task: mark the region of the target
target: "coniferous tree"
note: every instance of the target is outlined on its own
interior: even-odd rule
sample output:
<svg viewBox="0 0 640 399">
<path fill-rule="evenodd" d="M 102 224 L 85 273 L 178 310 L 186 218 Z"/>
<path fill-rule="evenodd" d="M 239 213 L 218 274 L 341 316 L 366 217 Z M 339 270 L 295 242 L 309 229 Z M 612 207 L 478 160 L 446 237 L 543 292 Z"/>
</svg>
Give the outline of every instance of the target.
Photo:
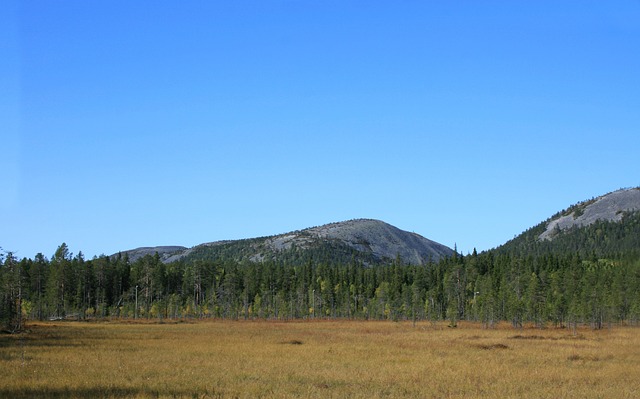
<svg viewBox="0 0 640 399">
<path fill-rule="evenodd" d="M 0 311 L 0 319 L 5 329 L 11 332 L 18 332 L 22 330 L 23 321 L 22 314 L 23 286 L 23 276 L 22 269 L 15 255 L 11 252 L 7 252 L 4 256 L 4 261 L 0 263 L 2 266 L 0 269 L 0 292 L 1 296 Z"/>
</svg>

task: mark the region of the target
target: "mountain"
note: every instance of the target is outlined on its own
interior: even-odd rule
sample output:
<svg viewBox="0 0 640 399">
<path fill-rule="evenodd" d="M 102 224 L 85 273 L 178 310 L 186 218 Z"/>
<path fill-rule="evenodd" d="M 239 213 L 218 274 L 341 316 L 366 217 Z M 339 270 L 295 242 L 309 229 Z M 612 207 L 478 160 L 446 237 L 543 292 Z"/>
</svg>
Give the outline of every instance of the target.
<svg viewBox="0 0 640 399">
<path fill-rule="evenodd" d="M 164 261 L 169 258 L 174 254 L 187 250 L 187 248 L 182 246 L 156 246 L 154 247 L 142 247 L 134 249 L 120 252 L 121 255 L 127 254 L 131 262 L 134 262 L 138 259 L 143 257 L 147 255 L 155 255 L 157 252 L 160 257 L 160 259 Z M 113 257 L 119 254 L 115 254 L 111 256 Z"/>
<path fill-rule="evenodd" d="M 599 197 L 588 201 L 585 201 L 571 207 L 566 211 L 556 215 L 547 223 L 545 231 L 539 235 L 539 239 L 546 240 L 551 240 L 560 233 L 575 227 L 584 227 L 592 225 L 598 221 L 621 222 L 625 214 L 640 210 L 640 188 L 633 188 L 631 189 L 622 189 Z"/>
<path fill-rule="evenodd" d="M 538 255 L 542 253 L 577 252 L 587 255 L 595 254 L 604 255 L 619 254 L 637 251 L 640 247 L 640 188 L 629 188 L 619 190 L 573 205 L 535 226 L 498 248 L 498 252 L 513 252 L 521 254 Z"/>
<path fill-rule="evenodd" d="M 157 250 L 164 264 L 177 261 L 214 260 L 224 260 L 260 262 L 268 261 L 285 262 L 297 264 L 311 262 L 320 262 L 334 264 L 356 261 L 369 265 L 387 262 L 399 258 L 401 262 L 414 265 L 425 264 L 431 261 L 435 262 L 454 253 L 452 249 L 412 232 L 408 232 L 381 221 L 370 219 L 355 219 L 267 237 L 228 241 L 220 241 L 202 244 L 188 249 L 180 247 L 160 247 L 140 248 L 126 252 L 130 258 L 139 257 Z"/>
</svg>

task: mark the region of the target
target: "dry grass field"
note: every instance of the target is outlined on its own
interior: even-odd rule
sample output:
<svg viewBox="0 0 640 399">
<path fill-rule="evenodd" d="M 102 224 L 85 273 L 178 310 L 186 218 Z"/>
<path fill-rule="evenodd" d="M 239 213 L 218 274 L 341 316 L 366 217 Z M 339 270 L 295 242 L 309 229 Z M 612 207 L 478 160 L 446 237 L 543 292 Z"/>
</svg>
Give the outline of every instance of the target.
<svg viewBox="0 0 640 399">
<path fill-rule="evenodd" d="M 0 396 L 10 398 L 100 397 L 105 398 L 189 397 L 198 398 L 345 398 L 458 398 L 462 397 L 497 398 L 640 398 L 640 329 L 620 327 L 598 331 L 583 329 L 574 334 L 567 330 L 551 329 L 531 329 L 515 330 L 503 325 L 495 329 L 482 329 L 479 325 L 462 324 L 454 330 L 441 325 L 382 322 L 339 321 L 273 322 L 210 321 L 193 323 L 159 324 L 112 322 L 88 323 L 71 322 L 31 323 L 27 334 L 0 336 Z"/>
</svg>

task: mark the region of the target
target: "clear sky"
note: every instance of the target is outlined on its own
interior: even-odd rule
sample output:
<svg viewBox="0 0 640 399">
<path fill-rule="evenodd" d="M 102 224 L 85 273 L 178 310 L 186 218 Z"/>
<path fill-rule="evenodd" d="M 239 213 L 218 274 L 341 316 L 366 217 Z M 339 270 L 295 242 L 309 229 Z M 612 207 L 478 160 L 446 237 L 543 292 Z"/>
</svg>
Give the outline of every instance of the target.
<svg viewBox="0 0 640 399">
<path fill-rule="evenodd" d="M 9 0 L 0 14 L 0 194 L 0 247 L 22 258 L 41 252 L 49 258 L 63 241 L 87 258 L 142 246 L 171 245 L 191 246 L 210 241 L 265 236 L 352 218 L 376 218 L 465 252 L 493 248 L 572 204 L 621 188 L 640 185 L 640 1 L 317 1 L 21 1 Z"/>
</svg>

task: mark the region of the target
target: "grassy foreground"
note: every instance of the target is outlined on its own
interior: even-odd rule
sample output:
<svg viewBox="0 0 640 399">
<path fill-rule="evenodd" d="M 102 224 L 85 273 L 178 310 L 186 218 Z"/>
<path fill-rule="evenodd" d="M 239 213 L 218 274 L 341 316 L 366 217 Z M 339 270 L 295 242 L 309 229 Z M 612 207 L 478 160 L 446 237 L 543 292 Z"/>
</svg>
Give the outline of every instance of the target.
<svg viewBox="0 0 640 399">
<path fill-rule="evenodd" d="M 481 329 L 479 325 L 463 324 L 455 329 L 423 323 L 413 327 L 411 323 L 341 321 L 293 322 L 268 322 L 215 321 L 198 323 L 156 324 L 112 322 L 92 323 L 61 322 L 28 324 L 28 334 L 0 336 L 0 397 L 15 398 L 98 397 L 108 398 L 131 397 L 257 398 L 262 397 L 344 398 L 447 397 L 640 398 L 640 329 L 620 327 L 602 331 L 580 330 L 575 336 L 566 330 L 514 330 L 505 326 L 494 329 Z"/>
</svg>

